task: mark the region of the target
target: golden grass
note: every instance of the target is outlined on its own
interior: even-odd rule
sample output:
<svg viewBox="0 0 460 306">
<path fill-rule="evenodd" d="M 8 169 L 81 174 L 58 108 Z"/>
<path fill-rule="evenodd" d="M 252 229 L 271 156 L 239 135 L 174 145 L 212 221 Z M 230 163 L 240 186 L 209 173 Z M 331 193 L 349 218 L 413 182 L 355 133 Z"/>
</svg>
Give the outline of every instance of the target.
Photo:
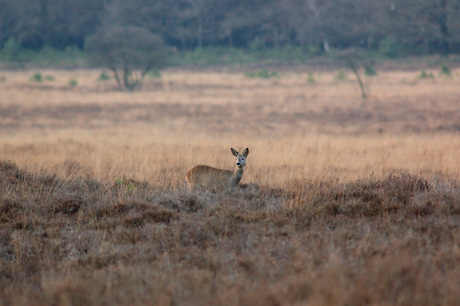
<svg viewBox="0 0 460 306">
<path fill-rule="evenodd" d="M 364 135 L 358 136 L 313 134 L 301 136 L 284 136 L 278 140 L 267 138 L 253 138 L 229 136 L 224 139 L 189 135 L 188 139 L 179 134 L 170 133 L 166 135 L 156 134 L 143 126 L 139 126 L 145 135 L 123 134 L 126 132 L 107 131 L 98 136 L 89 132 L 69 131 L 57 134 L 50 132 L 45 135 L 35 135 L 33 139 L 6 136 L 2 138 L 2 159 L 11 160 L 32 172 L 56 173 L 64 177 L 92 177 L 99 180 L 110 181 L 123 176 L 170 188 L 184 188 L 184 173 L 195 164 L 206 164 L 216 167 L 232 169 L 234 161 L 229 149 L 231 145 L 241 143 L 240 148 L 246 145 L 252 147 L 244 177 L 242 182 L 260 184 L 275 187 L 285 187 L 293 178 L 307 178 L 319 181 L 338 180 L 342 182 L 348 182 L 370 177 L 381 178 L 394 170 L 405 170 L 415 174 L 441 175 L 447 177 L 458 178 L 460 171 L 460 161 L 457 156 L 460 149 L 460 140 L 457 135 L 448 133 L 425 135 Z"/>
<path fill-rule="evenodd" d="M 99 71 L 81 70 L 73 71 L 39 71 L 44 75 L 53 75 L 55 80 L 38 83 L 28 80 L 35 71 L 1 72 L 0 90 L 0 304 L 250 304 L 455 304 L 460 301 L 459 252 L 460 110 L 458 106 L 459 70 L 453 70 L 454 77 L 418 80 L 416 71 L 382 71 L 375 79 L 369 100 L 362 100 L 355 80 L 335 81 L 336 71 L 314 71 L 315 84 L 306 83 L 307 73 L 284 71 L 282 78 L 266 80 L 245 78 L 243 71 L 222 72 L 164 71 L 162 80 L 147 80 L 143 91 L 132 93 L 115 92 L 115 83 L 97 81 Z M 251 149 L 240 189 L 224 193 L 191 193 L 185 188 L 185 172 L 198 163 L 231 170 L 235 163 L 229 147 Z M 79 84 L 73 88 L 67 82 L 76 78 Z"/>
<path fill-rule="evenodd" d="M 343 180 L 353 180 L 362 177 L 383 175 L 394 169 L 406 169 L 414 173 L 426 171 L 451 176 L 458 176 L 460 169 L 458 155 L 460 140 L 457 133 L 459 119 L 457 97 L 458 79 L 416 80 L 417 72 L 381 72 L 374 82 L 371 98 L 367 101 L 360 100 L 357 86 L 353 80 L 338 82 L 333 79 L 336 72 L 317 72 L 317 84 L 306 84 L 305 74 L 288 73 L 280 79 L 268 80 L 247 79 L 242 73 L 165 72 L 161 81 L 148 80 L 144 91 L 132 94 L 113 91 L 113 83 L 97 81 L 98 71 L 41 71 L 42 75 L 53 75 L 56 80 L 39 83 L 29 82 L 30 72 L 5 72 L 6 81 L 0 84 L 2 92 L 2 135 L 0 142 L 2 159 L 8 159 L 34 172 L 41 170 L 60 172 L 62 163 L 75 162 L 81 165 L 82 173 L 98 179 L 110 180 L 117 176 L 127 176 L 147 180 L 154 184 L 160 168 L 168 169 L 172 186 L 177 186 L 182 179 L 182 172 L 196 163 L 205 163 L 225 168 L 232 168 L 232 158 L 227 149 L 231 146 L 247 146 L 252 148 L 245 182 L 281 186 L 292 176 L 303 175 L 320 179 L 324 174 L 329 180 L 331 175 Z M 69 78 L 78 78 L 78 88 L 65 87 Z"/>
</svg>

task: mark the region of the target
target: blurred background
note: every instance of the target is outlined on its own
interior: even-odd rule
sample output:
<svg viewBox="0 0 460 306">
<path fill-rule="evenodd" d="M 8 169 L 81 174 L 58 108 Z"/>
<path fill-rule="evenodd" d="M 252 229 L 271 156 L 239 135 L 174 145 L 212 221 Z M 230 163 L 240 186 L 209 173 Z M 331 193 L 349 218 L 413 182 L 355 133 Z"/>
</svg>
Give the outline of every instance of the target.
<svg viewBox="0 0 460 306">
<path fill-rule="evenodd" d="M 445 56 L 460 52 L 460 1 L 455 0 L 302 0 L 156 0 L 0 0 L 0 61 L 11 63 L 24 63 L 43 60 L 58 61 L 60 56 L 67 55 L 66 65 L 76 66 L 84 64 L 85 41 L 100 30 L 128 26 L 141 28 L 161 38 L 177 55 L 171 59 L 171 64 L 205 63 L 244 63 L 258 58 L 275 58 L 281 60 L 300 61 L 331 52 L 352 48 L 362 48 L 382 58 L 398 58 L 413 55 L 440 54 Z"/>
</svg>

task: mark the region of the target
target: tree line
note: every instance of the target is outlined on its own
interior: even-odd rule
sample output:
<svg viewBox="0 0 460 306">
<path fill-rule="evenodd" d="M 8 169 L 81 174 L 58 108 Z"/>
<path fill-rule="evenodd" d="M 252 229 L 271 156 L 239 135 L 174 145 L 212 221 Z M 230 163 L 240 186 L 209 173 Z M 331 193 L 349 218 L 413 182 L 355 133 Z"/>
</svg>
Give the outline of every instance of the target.
<svg viewBox="0 0 460 306">
<path fill-rule="evenodd" d="M 132 26 L 142 28 L 158 36 L 168 45 L 181 50 L 186 50 L 210 46 L 228 46 L 240 48 L 267 48 L 289 45 L 304 46 L 320 52 L 327 51 L 331 48 L 338 49 L 358 47 L 370 50 L 380 50 L 391 57 L 409 54 L 419 54 L 440 53 L 446 55 L 460 52 L 460 0 L 271 0 L 65 0 L 0 0 L 0 47 L 13 40 L 23 48 L 37 50 L 48 47 L 62 50 L 69 46 L 83 49 L 88 38 L 100 29 L 123 26 Z"/>
</svg>

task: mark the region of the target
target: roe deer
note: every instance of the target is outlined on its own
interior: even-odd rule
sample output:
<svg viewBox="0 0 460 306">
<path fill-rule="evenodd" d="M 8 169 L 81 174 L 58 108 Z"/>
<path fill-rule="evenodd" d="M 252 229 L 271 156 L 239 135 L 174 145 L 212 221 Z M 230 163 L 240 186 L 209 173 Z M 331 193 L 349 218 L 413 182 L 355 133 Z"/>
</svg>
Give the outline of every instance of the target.
<svg viewBox="0 0 460 306">
<path fill-rule="evenodd" d="M 189 170 L 186 174 L 186 180 L 190 190 L 195 190 L 199 188 L 221 190 L 235 187 L 240 181 L 243 175 L 247 157 L 249 153 L 249 149 L 247 148 L 241 153 L 231 148 L 231 153 L 237 157 L 236 162 L 236 167 L 234 171 L 220 169 L 204 165 L 198 165 Z"/>
</svg>

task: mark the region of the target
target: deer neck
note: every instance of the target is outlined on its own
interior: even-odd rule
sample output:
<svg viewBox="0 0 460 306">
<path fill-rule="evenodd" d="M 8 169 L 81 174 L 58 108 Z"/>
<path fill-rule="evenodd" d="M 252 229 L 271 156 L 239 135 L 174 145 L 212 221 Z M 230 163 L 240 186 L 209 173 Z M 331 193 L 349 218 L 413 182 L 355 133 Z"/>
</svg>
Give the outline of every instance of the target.
<svg viewBox="0 0 460 306">
<path fill-rule="evenodd" d="M 235 169 L 231 178 L 231 186 L 233 187 L 237 185 L 240 181 L 243 175 L 244 170 L 244 166 L 240 168 L 240 167 L 237 166 Z"/>
</svg>

